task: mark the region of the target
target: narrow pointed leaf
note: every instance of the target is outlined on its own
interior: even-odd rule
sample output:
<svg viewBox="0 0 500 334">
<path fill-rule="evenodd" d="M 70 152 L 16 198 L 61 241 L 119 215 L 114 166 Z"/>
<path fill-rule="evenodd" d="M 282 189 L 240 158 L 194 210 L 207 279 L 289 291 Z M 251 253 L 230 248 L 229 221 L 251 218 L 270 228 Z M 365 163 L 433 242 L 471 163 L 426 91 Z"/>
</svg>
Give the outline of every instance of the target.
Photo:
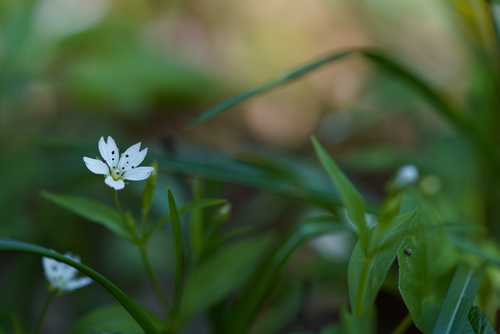
<svg viewBox="0 0 500 334">
<path fill-rule="evenodd" d="M 376 297 L 385 280 L 387 274 L 397 255 L 399 249 L 407 236 L 407 232 L 412 228 L 414 220 L 416 216 L 416 210 L 399 215 L 393 218 L 387 227 L 384 226 L 384 232 L 377 241 L 378 244 L 365 251 L 359 241 L 353 251 L 349 262 L 348 271 L 348 284 L 350 300 L 354 315 L 359 316 L 365 313 L 372 307 Z M 383 226 L 376 225 L 371 232 L 371 235 L 376 235 L 377 230 Z"/>
<path fill-rule="evenodd" d="M 324 65 L 334 61 L 342 59 L 357 51 L 353 50 L 347 50 L 327 56 L 327 57 L 314 61 L 280 77 L 275 80 L 243 92 L 236 95 L 209 110 L 199 116 L 185 127 L 190 128 L 246 100 L 254 96 L 270 90 L 276 87 L 290 82 L 297 79 L 306 74 Z"/>
<path fill-rule="evenodd" d="M 168 199 L 170 211 L 172 222 L 172 229 L 174 237 L 175 249 L 175 270 L 173 298 L 173 303 L 172 314 L 177 315 L 181 302 L 183 290 L 184 280 L 185 257 L 184 240 L 178 212 L 176 204 L 170 188 L 168 188 Z"/>
<path fill-rule="evenodd" d="M 139 325 L 147 334 L 155 334 L 159 333 L 158 331 L 144 313 L 132 302 L 128 296 L 106 278 L 90 268 L 78 262 L 72 260 L 67 257 L 46 248 L 25 242 L 9 239 L 2 239 L 0 241 L 0 251 L 11 251 L 32 254 L 44 257 L 48 257 L 60 262 L 66 263 L 92 279 L 99 284 L 115 297 L 119 303 L 123 306 Z"/>
<path fill-rule="evenodd" d="M 470 134 L 474 131 L 463 116 L 463 112 L 449 102 L 442 93 L 432 88 L 430 84 L 411 71 L 387 56 L 378 50 L 373 48 L 360 48 L 356 49 L 343 50 L 313 61 L 276 79 L 257 87 L 248 90 L 236 95 L 207 111 L 188 124 L 186 127 L 190 128 L 254 96 L 268 91 L 276 87 L 284 85 L 305 75 L 323 66 L 343 59 L 352 55 L 360 55 L 365 57 L 384 70 L 394 75 L 424 97 L 443 117 L 462 130 Z"/>
<path fill-rule="evenodd" d="M 43 191 L 42 194 L 43 197 L 71 211 L 92 222 L 101 224 L 114 233 L 130 241 L 134 239 L 133 237 L 123 224 L 123 221 L 118 213 L 113 209 L 103 204 L 86 198 L 63 195 L 58 195 Z"/>
<path fill-rule="evenodd" d="M 338 191 L 341 199 L 347 210 L 349 217 L 357 227 L 361 236 L 366 236 L 368 228 L 367 227 L 365 217 L 366 206 L 364 200 L 353 185 L 338 167 L 334 161 L 313 135 L 311 139 L 319 159 L 334 185 Z"/>
<path fill-rule="evenodd" d="M 484 275 L 484 268 L 475 266 L 467 263 L 463 263 L 458 266 L 448 291 L 447 295 L 433 329 L 432 334 L 446 334 L 461 333 L 465 324 L 478 290 L 480 284 Z"/>
</svg>

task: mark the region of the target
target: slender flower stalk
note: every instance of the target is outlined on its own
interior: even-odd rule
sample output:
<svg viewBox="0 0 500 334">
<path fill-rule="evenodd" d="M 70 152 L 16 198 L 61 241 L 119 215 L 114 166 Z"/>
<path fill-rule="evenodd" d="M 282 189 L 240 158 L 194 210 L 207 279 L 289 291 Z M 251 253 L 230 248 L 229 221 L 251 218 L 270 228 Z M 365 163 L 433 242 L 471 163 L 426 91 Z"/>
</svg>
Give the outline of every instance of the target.
<svg viewBox="0 0 500 334">
<path fill-rule="evenodd" d="M 169 303 L 166 298 L 158 280 L 154 272 L 149 256 L 147 249 L 147 244 L 143 242 L 143 243 L 139 244 L 140 252 L 146 273 L 153 289 L 154 290 L 163 309 L 166 313 L 169 311 L 170 307 Z"/>
<path fill-rule="evenodd" d="M 87 167 L 92 173 L 105 175 L 105 183 L 116 190 L 124 189 L 125 185 L 124 180 L 136 181 L 145 180 L 150 176 L 154 169 L 153 167 L 140 167 L 138 166 L 144 159 L 147 153 L 147 148 L 140 150 L 141 143 L 140 142 L 128 148 L 125 152 L 120 155 L 118 147 L 112 137 L 108 136 L 107 143 L 102 136 L 98 144 L 99 150 L 103 160 L 84 157 L 83 159 Z"/>
<path fill-rule="evenodd" d="M 36 326 L 34 332 L 35 334 L 39 334 L 43 325 L 45 318 L 46 315 L 52 301 L 57 294 L 56 290 L 52 290 L 46 299 L 39 317 L 37 321 Z"/>
</svg>

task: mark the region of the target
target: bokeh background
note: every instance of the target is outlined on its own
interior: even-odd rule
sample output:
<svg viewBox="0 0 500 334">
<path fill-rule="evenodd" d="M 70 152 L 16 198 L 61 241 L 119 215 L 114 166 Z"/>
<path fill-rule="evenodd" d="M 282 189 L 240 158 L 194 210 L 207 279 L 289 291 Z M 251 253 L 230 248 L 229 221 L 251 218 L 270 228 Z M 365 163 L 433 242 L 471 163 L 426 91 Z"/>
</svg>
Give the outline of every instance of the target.
<svg viewBox="0 0 500 334">
<path fill-rule="evenodd" d="M 374 204 L 383 197 L 387 180 L 402 164 L 415 163 L 421 172 L 420 186 L 447 220 L 485 223 L 487 208 L 482 201 L 481 175 L 473 151 L 462 137 L 408 86 L 358 55 L 330 64 L 283 88 L 252 99 L 190 130 L 183 128 L 195 116 L 236 93 L 275 78 L 300 65 L 333 52 L 350 48 L 371 46 L 379 48 L 429 82 L 457 104 L 469 107 L 470 113 L 484 120 L 495 119 L 485 111 L 493 105 L 494 85 L 490 81 L 490 62 L 496 51 L 494 33 L 483 3 L 475 1 L 409 0 L 275 0 L 148 1 L 126 0 L 5 0 L 0 2 L 0 237 L 24 239 L 62 252 L 78 253 L 86 263 L 115 282 L 143 305 L 156 309 L 134 248 L 99 226 L 87 222 L 40 197 L 41 191 L 87 196 L 112 204 L 111 190 L 85 168 L 81 156 L 98 156 L 97 141 L 102 136 L 113 136 L 122 150 L 139 141 L 151 151 L 146 163 L 160 159 L 160 181 L 156 209 L 159 214 L 165 210 L 166 186 L 172 186 L 180 203 L 189 200 L 191 176 L 212 178 L 191 164 L 169 165 L 165 157 L 177 157 L 180 161 L 213 163 L 238 160 L 246 155 L 266 157 L 292 169 L 297 165 L 317 165 L 309 139 L 313 131 Z M 297 292 L 285 306 L 279 331 L 305 327 L 316 330 L 336 319 L 340 303 L 346 303 L 345 265 L 354 241 L 349 235 L 319 239 L 299 251 L 285 269 L 288 282 L 283 286 Z M 321 210 L 282 191 L 272 191 L 236 178 L 219 176 L 212 186 L 234 206 L 229 226 L 252 226 L 252 234 L 271 231 L 279 235 L 305 214 Z M 10 324 L 14 314 L 23 324 L 34 320 L 46 295 L 40 259 L 24 255 L 0 254 L 0 324 Z M 57 300 L 49 315 L 47 327 L 51 333 L 65 333 L 78 316 L 113 300 L 96 285 Z M 154 259 L 161 277 L 168 278 L 169 231 L 154 239 Z M 137 182 L 119 193 L 127 207 L 136 208 L 142 185 Z M 405 309 L 388 294 L 386 309 Z M 379 326 L 391 328 L 395 325 L 386 318 Z M 193 326 L 203 327 L 203 319 Z"/>
</svg>

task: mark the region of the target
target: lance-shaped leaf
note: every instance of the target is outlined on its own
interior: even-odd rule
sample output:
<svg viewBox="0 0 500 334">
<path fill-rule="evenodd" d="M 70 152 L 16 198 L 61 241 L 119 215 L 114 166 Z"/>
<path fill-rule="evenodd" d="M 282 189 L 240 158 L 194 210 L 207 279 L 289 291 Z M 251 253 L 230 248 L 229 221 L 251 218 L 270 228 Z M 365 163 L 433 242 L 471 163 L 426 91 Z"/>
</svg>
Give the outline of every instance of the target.
<svg viewBox="0 0 500 334">
<path fill-rule="evenodd" d="M 467 317 L 471 308 L 479 287 L 484 275 L 484 268 L 467 263 L 461 263 L 456 270 L 445 300 L 443 304 L 440 312 L 433 329 L 432 334 L 444 334 L 461 333 L 467 320 Z"/>
<path fill-rule="evenodd" d="M 379 235 L 376 241 L 371 238 L 371 242 L 378 242 L 364 251 L 359 241 L 354 249 L 349 262 L 348 271 L 348 283 L 350 302 L 355 316 L 360 316 L 368 311 L 372 306 L 389 270 L 395 259 L 398 251 L 408 234 L 407 231 L 411 230 L 417 211 L 413 210 L 394 217 L 387 226 L 376 225 L 371 231 L 371 236 Z M 383 234 L 378 235 L 375 230 L 383 228 L 384 228 Z"/>
<path fill-rule="evenodd" d="M 9 239 L 0 239 L 0 251 L 12 251 L 37 255 L 44 257 L 48 257 L 60 262 L 68 264 L 89 277 L 106 289 L 110 294 L 114 296 L 117 300 L 127 311 L 142 329 L 148 334 L 157 334 L 159 333 L 151 321 L 130 298 L 106 278 L 90 268 L 65 256 L 43 247 L 25 242 Z"/>
<path fill-rule="evenodd" d="M 368 229 L 366 223 L 365 216 L 366 206 L 364 200 L 353 185 L 338 167 L 334 161 L 313 135 L 311 139 L 319 159 L 334 185 L 338 191 L 341 199 L 347 210 L 349 217 L 357 227 L 361 238 L 366 237 Z"/>
<path fill-rule="evenodd" d="M 41 193 L 43 197 L 67 209 L 94 223 L 98 223 L 104 226 L 114 233 L 130 241 L 134 240 L 134 238 L 125 226 L 123 221 L 119 214 L 113 209 L 103 204 L 86 198 L 71 196 L 53 194 L 45 191 Z"/>
</svg>

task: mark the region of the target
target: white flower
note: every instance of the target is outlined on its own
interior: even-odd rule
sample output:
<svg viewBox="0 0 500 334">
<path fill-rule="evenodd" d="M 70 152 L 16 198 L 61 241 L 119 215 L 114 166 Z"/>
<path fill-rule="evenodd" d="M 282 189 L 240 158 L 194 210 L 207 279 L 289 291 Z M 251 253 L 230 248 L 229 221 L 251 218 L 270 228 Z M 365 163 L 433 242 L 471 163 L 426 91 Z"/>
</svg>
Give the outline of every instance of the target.
<svg viewBox="0 0 500 334">
<path fill-rule="evenodd" d="M 153 171 L 154 167 L 137 167 L 144 159 L 147 153 L 147 147 L 140 152 L 140 142 L 130 147 L 120 156 L 119 151 L 112 137 L 108 136 L 107 144 L 102 136 L 98 145 L 102 160 L 85 157 L 83 159 L 88 169 L 95 174 L 99 174 L 106 175 L 105 182 L 107 185 L 117 190 L 123 189 L 125 185 L 124 180 L 138 181 L 147 179 Z"/>
<path fill-rule="evenodd" d="M 78 272 L 78 270 L 64 263 L 55 260 L 51 258 L 43 257 L 42 261 L 46 277 L 52 289 L 62 292 L 69 292 L 83 287 L 91 283 L 92 279 L 88 277 L 74 277 Z M 80 262 L 80 257 L 67 253 L 63 255 L 77 262 Z"/>
<path fill-rule="evenodd" d="M 394 186 L 398 188 L 403 188 L 410 185 L 415 184 L 419 177 L 419 171 L 417 167 L 413 165 L 403 165 L 397 172 L 394 181 Z"/>
</svg>

